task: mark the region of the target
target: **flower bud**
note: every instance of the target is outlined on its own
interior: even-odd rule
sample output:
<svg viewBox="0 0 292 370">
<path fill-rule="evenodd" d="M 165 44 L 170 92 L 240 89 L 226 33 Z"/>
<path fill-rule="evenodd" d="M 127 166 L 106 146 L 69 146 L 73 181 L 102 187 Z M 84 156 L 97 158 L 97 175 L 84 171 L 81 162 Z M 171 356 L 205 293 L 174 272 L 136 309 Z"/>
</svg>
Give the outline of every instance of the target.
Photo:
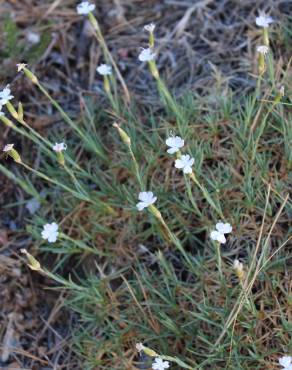
<svg viewBox="0 0 292 370">
<path fill-rule="evenodd" d="M 113 126 L 114 127 L 117 129 L 122 140 L 127 146 L 130 146 L 131 144 L 131 140 L 127 133 L 122 129 L 120 127 L 117 123 L 114 123 Z"/>
<path fill-rule="evenodd" d="M 21 158 L 18 152 L 14 148 L 14 144 L 8 144 L 3 148 L 3 152 L 7 153 L 7 155 L 14 159 L 15 162 L 20 163 L 21 163 Z"/>
<path fill-rule="evenodd" d="M 6 105 L 7 110 L 8 110 L 14 119 L 19 120 L 19 115 L 15 108 L 13 106 L 10 102 L 7 102 Z"/>
<path fill-rule="evenodd" d="M 10 127 L 14 127 L 14 125 L 12 121 L 7 118 L 4 114 L 0 114 L 0 119 L 6 126 Z"/>
<path fill-rule="evenodd" d="M 37 271 L 41 271 L 42 269 L 40 264 L 32 255 L 28 253 L 26 249 L 20 249 L 21 253 L 25 254 L 27 258 L 28 262 L 28 265 L 31 270 Z"/>
<path fill-rule="evenodd" d="M 283 96 L 284 98 L 285 93 L 285 89 L 284 86 L 281 86 L 274 100 L 274 103 L 279 103 L 281 100 Z"/>
<path fill-rule="evenodd" d="M 38 84 L 38 79 L 30 70 L 25 67 L 23 67 L 24 74 L 25 74 L 27 78 L 28 78 L 33 82 L 31 83 Z"/>
<path fill-rule="evenodd" d="M 147 355 L 151 357 L 157 357 L 158 355 L 155 351 L 147 347 L 146 347 L 141 343 L 137 343 L 136 345 L 136 349 L 140 352 L 142 351 Z"/>
<path fill-rule="evenodd" d="M 242 281 L 244 277 L 244 274 L 243 265 L 240 261 L 236 259 L 233 263 L 233 267 L 237 276 L 240 281 Z"/>
</svg>

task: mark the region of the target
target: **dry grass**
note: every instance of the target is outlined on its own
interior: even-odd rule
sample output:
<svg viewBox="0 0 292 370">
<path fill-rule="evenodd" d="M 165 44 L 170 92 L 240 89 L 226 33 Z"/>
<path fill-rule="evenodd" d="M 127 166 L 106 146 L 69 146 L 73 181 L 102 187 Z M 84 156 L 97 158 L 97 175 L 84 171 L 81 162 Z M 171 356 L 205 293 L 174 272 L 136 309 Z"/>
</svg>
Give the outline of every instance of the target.
<svg viewBox="0 0 292 370">
<path fill-rule="evenodd" d="M 58 217 L 63 230 L 74 239 L 88 241 L 98 246 L 100 255 L 96 260 L 87 255 L 43 257 L 43 263 L 51 268 L 58 262 L 65 277 L 75 265 L 75 276 L 83 279 L 89 271 L 93 273 L 92 284 L 88 284 L 85 298 L 72 295 L 70 304 L 86 324 L 75 335 L 75 350 L 86 358 L 86 368 L 122 370 L 145 366 L 144 359 L 138 358 L 134 350 L 134 342 L 148 338 L 151 346 L 193 361 L 207 360 L 204 369 L 225 367 L 229 353 L 233 362 L 244 369 L 251 368 L 252 356 L 259 362 L 257 369 L 275 369 L 279 352 L 289 349 L 291 320 L 291 277 L 285 266 L 285 255 L 271 264 L 255 283 L 251 293 L 258 316 L 244 307 L 234 326 L 235 341 L 229 335 L 219 351 L 207 351 L 208 346 L 218 337 L 228 315 L 225 306 L 236 300 L 236 282 L 229 267 L 235 256 L 249 261 L 261 228 L 267 183 L 272 185 L 271 199 L 263 228 L 263 235 L 267 235 L 285 195 L 289 189 L 289 169 L 283 157 L 283 141 L 277 137 L 273 141 L 269 131 L 258 149 L 261 156 L 258 166 L 263 165 L 262 178 L 247 179 L 248 167 L 237 125 L 240 117 L 223 111 L 216 98 L 218 94 L 229 102 L 231 92 L 239 98 L 255 89 L 254 75 L 255 71 L 254 48 L 260 37 L 260 32 L 253 23 L 258 8 L 269 10 L 278 21 L 271 36 L 276 61 L 276 81 L 283 81 L 283 70 L 291 55 L 289 23 L 290 1 L 188 1 L 146 1 L 98 1 L 98 15 L 107 44 L 123 75 L 134 101 L 139 102 L 139 120 L 144 124 L 137 129 L 142 145 L 134 149 L 162 200 L 171 228 L 184 241 L 185 249 L 199 260 L 197 277 L 183 269 L 181 255 L 162 241 L 163 229 L 143 216 L 135 216 L 130 208 L 120 207 L 116 218 L 98 214 L 84 202 L 74 202 L 68 197 L 61 198 L 59 208 L 50 200 L 59 196 L 37 181 L 36 188 L 46 190 L 45 211 L 35 220 L 36 224 L 50 214 Z M 75 15 L 75 1 L 11 1 L 0 3 L 0 14 L 13 17 L 6 25 L 6 38 L 0 49 L 3 60 L 0 77 L 3 82 L 10 82 L 15 96 L 25 104 L 28 123 L 44 136 L 59 133 L 69 138 L 72 133 L 37 89 L 20 75 L 15 76 L 15 64 L 21 60 L 29 60 L 39 78 L 72 117 L 79 117 L 80 109 L 84 114 L 84 102 L 101 107 L 106 105 L 101 83 L 96 77 L 95 67 L 103 60 L 101 51 L 85 19 Z M 66 296 L 62 293 L 44 290 L 51 282 L 27 271 L 20 266 L 17 256 L 19 248 L 39 246 L 24 228 L 30 215 L 25 207 L 28 195 L 1 175 L 1 203 L 4 207 L 0 211 L 0 244 L 1 292 L 0 301 L 4 303 L 0 313 L 2 349 L 9 343 L 16 343 L 8 363 L 15 367 L 66 369 L 83 368 L 70 350 L 71 332 L 77 316 L 63 307 Z M 157 23 L 158 66 L 168 85 L 180 97 L 191 91 L 196 97 L 196 108 L 185 104 L 190 117 L 187 123 L 191 148 L 199 148 L 195 135 L 206 145 L 203 173 L 212 180 L 221 179 L 220 199 L 225 205 L 226 216 L 238 227 L 224 250 L 226 287 L 219 283 L 212 249 L 205 245 L 207 227 L 212 227 L 214 215 L 206 207 L 206 202 L 198 191 L 196 197 L 202 217 L 190 212 L 191 205 L 186 203 L 181 213 L 185 185 L 161 150 L 156 154 L 167 129 L 175 127 L 173 117 L 166 117 L 155 93 L 155 86 L 147 70 L 136 61 L 139 48 L 148 42 L 142 26 L 151 21 Z M 108 129 L 108 118 L 102 113 L 98 118 L 101 124 L 110 164 L 104 171 L 105 178 L 130 188 L 127 194 L 129 202 L 136 186 L 125 153 Z M 288 235 L 291 200 L 280 216 L 270 241 L 271 252 Z M 31 158 L 31 148 L 25 140 L 5 129 L 0 139 L 0 147 L 8 140 L 16 142 L 25 158 Z M 73 136 L 72 144 L 76 145 L 76 157 L 93 172 L 95 164 L 92 157 Z M 26 36 L 29 29 L 41 34 L 41 43 L 36 46 L 28 46 Z M 150 106 L 153 113 L 163 116 L 160 123 L 151 127 L 145 109 Z M 35 151 L 33 157 L 35 169 L 43 164 L 42 153 Z M 123 195 L 114 189 L 118 205 L 122 204 Z M 165 262 L 157 258 L 157 250 L 162 250 Z M 228 171 L 218 168 L 218 162 L 227 165 Z M 155 142 L 151 143 L 146 136 L 154 134 Z M 285 77 L 288 85 L 292 74 L 288 71 Z M 277 112 L 273 112 L 274 126 L 278 121 Z M 149 154 L 149 163 L 145 164 L 145 149 Z M 97 284 L 102 297 L 95 297 Z M 220 322 L 220 330 L 209 323 Z M 175 193 L 168 204 L 168 193 Z M 111 333 L 110 339 L 103 333 L 107 330 Z M 240 354 L 240 359 L 233 358 L 234 353 Z M 290 117 L 282 115 L 283 123 Z M 16 174 L 21 172 L 11 165 Z M 247 196 L 241 202 L 242 192 Z M 270 155 L 273 161 L 265 159 Z"/>
</svg>

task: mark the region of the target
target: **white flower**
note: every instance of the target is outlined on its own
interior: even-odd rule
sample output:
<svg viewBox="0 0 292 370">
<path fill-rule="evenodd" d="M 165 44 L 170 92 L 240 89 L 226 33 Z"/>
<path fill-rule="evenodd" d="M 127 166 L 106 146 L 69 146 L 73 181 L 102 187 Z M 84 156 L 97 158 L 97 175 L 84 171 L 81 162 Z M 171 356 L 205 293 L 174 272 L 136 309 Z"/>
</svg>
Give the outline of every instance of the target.
<svg viewBox="0 0 292 370">
<path fill-rule="evenodd" d="M 112 72 L 112 67 L 109 65 L 105 64 L 101 64 L 101 65 L 97 67 L 96 71 L 101 75 L 110 75 Z"/>
<path fill-rule="evenodd" d="M 55 143 L 54 147 L 53 145 L 53 150 L 56 152 L 61 152 L 67 149 L 67 144 L 66 144 L 63 142 L 59 143 Z"/>
<path fill-rule="evenodd" d="M 47 239 L 49 243 L 53 243 L 56 242 L 58 235 L 58 225 L 54 222 L 50 224 L 46 224 L 43 226 L 43 230 L 41 234 L 43 239 Z"/>
<path fill-rule="evenodd" d="M 139 352 L 143 351 L 143 349 L 144 347 L 142 343 L 137 343 L 136 346 L 136 350 Z"/>
<path fill-rule="evenodd" d="M 13 149 L 14 145 L 15 144 L 6 144 L 3 149 L 3 152 L 8 152 Z"/>
<path fill-rule="evenodd" d="M 173 137 L 170 137 L 165 141 L 166 145 L 170 147 L 167 151 L 169 154 L 173 154 L 177 152 L 178 150 L 184 146 L 184 141 L 181 137 L 177 136 Z"/>
<path fill-rule="evenodd" d="M 292 368 L 292 357 L 290 356 L 284 356 L 279 359 L 279 363 L 282 367 L 283 365 L 283 370 L 291 370 Z"/>
<path fill-rule="evenodd" d="M 154 23 L 150 23 L 150 24 L 144 26 L 144 30 L 148 31 L 149 33 L 153 33 L 153 32 L 155 28 L 156 27 Z"/>
<path fill-rule="evenodd" d="M 273 18 L 267 15 L 266 14 L 265 12 L 261 11 L 259 11 L 259 15 L 260 16 L 256 17 L 256 25 L 260 27 L 267 28 L 268 28 L 270 23 L 273 23 Z"/>
<path fill-rule="evenodd" d="M 11 95 L 11 91 L 9 87 L 9 85 L 8 85 L 1 91 L 0 92 L 0 105 L 4 105 L 8 103 L 7 102 L 13 98 L 14 96 Z"/>
<path fill-rule="evenodd" d="M 150 61 L 154 60 L 156 54 L 153 52 L 151 48 L 146 48 L 148 49 L 142 49 L 141 53 L 139 54 L 138 58 L 141 62 Z"/>
<path fill-rule="evenodd" d="M 228 223 L 224 223 L 220 222 L 216 224 L 216 227 L 217 231 L 221 232 L 223 234 L 227 234 L 232 232 L 232 226 Z"/>
<path fill-rule="evenodd" d="M 23 63 L 19 63 L 15 65 L 17 66 L 17 72 L 19 72 L 23 70 L 27 65 L 28 64 Z"/>
<path fill-rule="evenodd" d="M 40 41 L 40 34 L 36 32 L 30 31 L 29 31 L 26 36 L 27 40 L 32 44 L 38 44 Z"/>
<path fill-rule="evenodd" d="M 264 56 L 268 53 L 269 49 L 268 46 L 262 45 L 258 46 L 257 47 L 257 52 L 258 52 L 264 55 Z"/>
<path fill-rule="evenodd" d="M 231 233 L 232 229 L 232 226 L 228 223 L 224 223 L 220 222 L 216 224 L 216 230 L 212 231 L 210 235 L 211 239 L 217 241 L 222 244 L 225 244 L 226 242 L 225 234 Z"/>
<path fill-rule="evenodd" d="M 168 361 L 164 361 L 160 358 L 155 358 L 155 360 L 152 365 L 152 369 L 157 370 L 161 370 L 168 369 L 170 366 Z"/>
<path fill-rule="evenodd" d="M 225 244 L 226 243 L 226 239 L 224 235 L 224 234 L 221 233 L 217 231 L 212 231 L 210 235 L 211 239 L 217 241 L 222 244 Z"/>
<path fill-rule="evenodd" d="M 183 171 L 185 174 L 189 174 L 192 173 L 192 169 L 191 167 L 194 163 L 194 158 L 190 157 L 190 155 L 186 154 L 188 155 L 183 155 L 178 159 L 175 162 L 175 167 L 179 169 L 183 169 Z"/>
<path fill-rule="evenodd" d="M 25 207 L 29 212 L 31 215 L 35 214 L 38 209 L 39 209 L 41 205 L 38 199 L 36 198 L 31 198 L 27 203 L 25 206 Z"/>
<path fill-rule="evenodd" d="M 86 15 L 95 10 L 95 5 L 87 1 L 84 1 L 79 4 L 78 3 L 77 9 L 77 13 L 81 15 Z"/>
<path fill-rule="evenodd" d="M 158 197 L 154 196 L 153 192 L 149 191 L 147 192 L 140 192 L 138 198 L 140 201 L 136 206 L 139 211 L 141 211 L 145 208 L 155 203 Z"/>
<path fill-rule="evenodd" d="M 286 86 L 282 85 L 279 90 L 279 94 L 283 97 L 285 94 L 285 87 Z"/>
</svg>

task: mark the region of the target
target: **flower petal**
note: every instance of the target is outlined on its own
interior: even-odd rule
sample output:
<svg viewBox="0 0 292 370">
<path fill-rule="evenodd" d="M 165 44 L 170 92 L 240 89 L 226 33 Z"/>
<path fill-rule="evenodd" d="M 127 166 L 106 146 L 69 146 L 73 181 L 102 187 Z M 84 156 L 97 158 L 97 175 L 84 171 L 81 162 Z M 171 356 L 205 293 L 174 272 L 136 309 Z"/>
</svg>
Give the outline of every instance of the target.
<svg viewBox="0 0 292 370">
<path fill-rule="evenodd" d="M 216 228 L 220 233 L 227 234 L 232 232 L 232 226 L 228 223 L 226 223 L 220 222 L 216 224 Z"/>
<path fill-rule="evenodd" d="M 140 202 L 136 204 L 136 206 L 139 212 L 140 211 L 141 211 L 148 206 L 147 205 L 145 202 Z"/>
<path fill-rule="evenodd" d="M 178 148 L 174 147 L 172 147 L 168 149 L 167 152 L 167 153 L 172 154 L 176 153 L 178 150 Z"/>
<path fill-rule="evenodd" d="M 179 169 L 182 169 L 184 166 L 184 164 L 181 159 L 177 159 L 176 161 L 175 159 L 175 167 Z"/>
<path fill-rule="evenodd" d="M 192 168 L 189 166 L 185 166 L 183 170 L 183 171 L 185 174 L 189 174 L 192 173 Z"/>
</svg>

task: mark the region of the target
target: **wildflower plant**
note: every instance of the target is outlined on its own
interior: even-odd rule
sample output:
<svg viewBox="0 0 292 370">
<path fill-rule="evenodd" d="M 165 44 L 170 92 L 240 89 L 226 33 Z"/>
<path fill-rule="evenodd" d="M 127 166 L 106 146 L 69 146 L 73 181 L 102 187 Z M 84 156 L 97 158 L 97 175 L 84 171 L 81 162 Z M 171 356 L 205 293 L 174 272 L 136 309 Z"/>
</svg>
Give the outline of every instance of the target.
<svg viewBox="0 0 292 370">
<path fill-rule="evenodd" d="M 103 64 L 96 66 L 96 80 L 102 80 L 108 107 L 101 113 L 91 113 L 89 104 L 84 102 L 84 113 L 78 122 L 69 115 L 53 97 L 28 64 L 19 63 L 16 68 L 38 89 L 57 111 L 66 126 L 66 143 L 62 141 L 64 130 L 51 130 L 46 138 L 27 122 L 25 106 L 14 97 L 13 86 L 6 86 L 0 93 L 1 125 L 30 141 L 32 146 L 40 152 L 41 159 L 38 168 L 20 145 L 6 144 L 1 154 L 13 164 L 11 171 L 5 162 L 0 164 L 0 170 L 32 196 L 40 198 L 38 188 L 45 183 L 47 194 L 41 202 L 27 228 L 35 242 L 33 251 L 22 250 L 22 257 L 31 269 L 47 277 L 68 292 L 67 305 L 82 317 L 74 348 L 84 360 L 86 369 L 103 368 L 123 369 L 133 367 L 140 361 L 138 368 L 150 368 L 157 370 L 181 368 L 191 370 L 203 368 L 262 368 L 270 366 L 271 361 L 287 370 L 291 367 L 291 357 L 277 355 L 290 347 L 287 332 L 287 310 L 281 308 L 276 317 L 282 324 L 273 340 L 263 334 L 272 346 L 268 354 L 258 345 L 258 334 L 267 327 L 265 310 L 272 312 L 281 304 L 288 305 L 287 285 L 280 283 L 278 269 L 285 277 L 287 257 L 284 252 L 292 237 L 284 232 L 291 206 L 286 168 L 291 168 L 289 117 L 284 110 L 282 87 L 274 93 L 270 101 L 260 101 L 259 96 L 270 75 L 266 71 L 267 58 L 273 57 L 267 38 L 267 30 L 273 20 L 261 12 L 255 24 L 263 29 L 263 43 L 255 49 L 258 54 L 258 73 L 255 91 L 241 102 L 239 112 L 230 95 L 230 109 L 219 100 L 213 105 L 207 99 L 175 98 L 158 72 L 155 33 L 157 29 L 152 22 L 142 29 L 150 36 L 147 48 L 141 50 L 137 60 L 147 63 L 151 75 L 155 80 L 163 111 L 160 118 L 147 113 L 142 119 L 130 103 L 131 97 L 122 75 L 106 44 L 99 25 L 94 3 L 85 1 L 77 6 L 77 13 L 88 18 L 101 48 Z M 84 266 L 84 277 L 76 279 L 62 277 L 63 267 L 76 254 L 81 255 L 80 262 L 92 261 L 93 274 Z M 57 262 L 53 269 L 46 268 L 33 254 L 43 251 L 54 253 Z M 284 176 L 273 168 L 282 165 Z M 275 238 L 274 232 L 278 222 L 281 226 Z M 78 271 L 70 264 L 70 268 L 77 277 Z M 276 151 L 281 152 L 281 164 L 277 158 Z M 103 136 L 102 124 L 108 133 Z M 276 291 L 279 295 L 275 307 Z"/>
</svg>

